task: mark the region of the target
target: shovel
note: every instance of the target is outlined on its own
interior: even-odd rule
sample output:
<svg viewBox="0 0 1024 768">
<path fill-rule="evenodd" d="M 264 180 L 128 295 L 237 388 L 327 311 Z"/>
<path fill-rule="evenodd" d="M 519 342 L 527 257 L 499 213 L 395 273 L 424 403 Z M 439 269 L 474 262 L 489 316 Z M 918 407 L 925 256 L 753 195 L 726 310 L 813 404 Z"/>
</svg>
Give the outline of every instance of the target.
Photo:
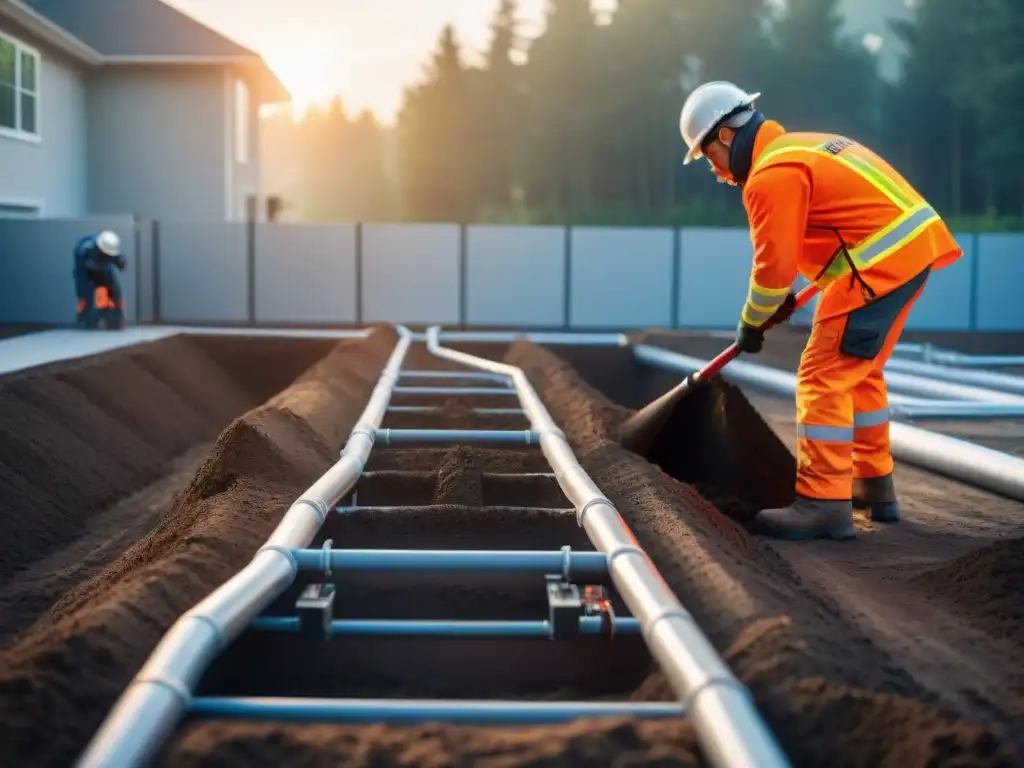
<svg viewBox="0 0 1024 768">
<path fill-rule="evenodd" d="M 647 455 L 664 427 L 681 408 L 687 396 L 695 384 L 702 383 L 714 377 L 730 362 L 740 355 L 741 351 L 735 343 L 712 360 L 701 370 L 691 374 L 674 388 L 650 403 L 626 420 L 620 427 L 619 443 L 628 450 L 641 455 Z M 818 293 L 818 288 L 813 284 L 805 287 L 795 295 L 795 304 L 790 315 L 808 303 Z M 778 324 L 779 320 L 770 320 L 762 327 L 766 330 Z"/>
</svg>

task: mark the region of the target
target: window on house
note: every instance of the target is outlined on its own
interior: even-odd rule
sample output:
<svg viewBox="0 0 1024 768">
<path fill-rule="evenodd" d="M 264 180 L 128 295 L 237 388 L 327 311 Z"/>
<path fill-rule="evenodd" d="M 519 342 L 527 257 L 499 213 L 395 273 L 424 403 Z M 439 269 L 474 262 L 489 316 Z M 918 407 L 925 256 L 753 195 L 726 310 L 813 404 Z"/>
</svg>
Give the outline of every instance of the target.
<svg viewBox="0 0 1024 768">
<path fill-rule="evenodd" d="M 5 35 L 0 34 L 0 133 L 31 138 L 39 137 L 38 109 L 40 82 L 40 58 L 38 52 Z"/>
<path fill-rule="evenodd" d="M 249 91 L 244 81 L 236 78 L 235 85 L 235 162 L 241 164 L 248 163 L 250 158 L 250 131 L 251 127 L 250 116 Z"/>
<path fill-rule="evenodd" d="M 10 203 L 0 201 L 0 219 L 38 218 L 41 214 L 41 210 L 39 206 L 34 204 Z"/>
</svg>

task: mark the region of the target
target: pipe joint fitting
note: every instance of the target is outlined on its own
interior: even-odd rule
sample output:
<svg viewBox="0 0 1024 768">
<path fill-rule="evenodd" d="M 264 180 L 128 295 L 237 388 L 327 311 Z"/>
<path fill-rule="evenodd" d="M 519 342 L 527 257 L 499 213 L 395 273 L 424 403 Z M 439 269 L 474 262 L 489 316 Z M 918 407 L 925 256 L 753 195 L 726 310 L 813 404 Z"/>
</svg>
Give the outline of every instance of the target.
<svg viewBox="0 0 1024 768">
<path fill-rule="evenodd" d="M 376 428 L 371 424 L 360 422 L 351 431 L 349 437 L 349 442 L 357 435 L 365 435 L 370 441 L 371 445 L 375 442 L 376 434 Z"/>
<path fill-rule="evenodd" d="M 136 678 L 131 685 L 132 687 L 149 686 L 163 688 L 171 692 L 179 702 L 182 708 L 187 710 L 192 701 L 193 694 L 183 682 L 162 676 L 148 676 Z"/>
<path fill-rule="evenodd" d="M 317 516 L 318 524 L 318 528 L 325 521 L 329 513 L 328 507 L 322 499 L 318 499 L 300 498 L 292 504 L 291 509 L 300 505 L 307 506 L 313 509 Z"/>
<path fill-rule="evenodd" d="M 298 569 L 297 561 L 291 549 L 282 545 L 276 544 L 266 544 L 257 551 L 257 555 L 267 552 L 273 552 L 282 555 L 288 562 L 293 578 L 297 575 Z"/>
<path fill-rule="evenodd" d="M 613 512 L 617 512 L 610 500 L 603 496 L 599 496 L 591 499 L 584 504 L 577 512 L 577 522 L 579 527 L 583 527 L 586 513 L 595 505 L 604 505 L 610 508 Z M 573 468 L 578 469 L 582 472 L 582 468 L 577 463 Z M 610 566 L 610 557 L 609 564 Z"/>
<path fill-rule="evenodd" d="M 643 549 L 636 545 L 630 544 L 626 544 L 615 547 L 606 553 L 606 561 L 610 572 L 612 568 L 613 561 L 621 555 L 628 554 L 638 555 L 645 559 L 649 559 Z"/>
</svg>

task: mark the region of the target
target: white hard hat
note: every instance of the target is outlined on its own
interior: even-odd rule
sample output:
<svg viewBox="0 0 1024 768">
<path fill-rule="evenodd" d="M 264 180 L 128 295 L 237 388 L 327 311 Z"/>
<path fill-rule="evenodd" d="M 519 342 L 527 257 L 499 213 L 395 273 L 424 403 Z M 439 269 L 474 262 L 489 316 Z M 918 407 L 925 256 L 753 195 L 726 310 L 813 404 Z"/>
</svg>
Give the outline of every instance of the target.
<svg viewBox="0 0 1024 768">
<path fill-rule="evenodd" d="M 688 147 L 688 151 L 683 164 L 689 164 L 702 155 L 701 145 L 709 133 L 724 119 L 737 112 L 753 106 L 760 93 L 749 94 L 730 82 L 714 81 L 703 84 L 690 93 L 683 107 L 680 119 L 680 129 L 682 136 Z"/>
<path fill-rule="evenodd" d="M 99 233 L 96 239 L 96 245 L 101 251 L 109 256 L 120 256 L 120 237 L 113 231 L 106 230 Z"/>
</svg>

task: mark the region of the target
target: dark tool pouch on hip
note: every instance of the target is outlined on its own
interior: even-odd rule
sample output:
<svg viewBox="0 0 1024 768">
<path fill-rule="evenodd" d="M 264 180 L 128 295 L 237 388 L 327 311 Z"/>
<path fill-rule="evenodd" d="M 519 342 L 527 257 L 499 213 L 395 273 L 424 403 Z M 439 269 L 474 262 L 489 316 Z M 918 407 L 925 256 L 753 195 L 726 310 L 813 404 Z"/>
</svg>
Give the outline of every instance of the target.
<svg viewBox="0 0 1024 768">
<path fill-rule="evenodd" d="M 842 338 L 840 350 L 844 354 L 861 360 L 873 360 L 882 351 L 891 328 L 902 311 L 926 281 L 932 268 L 929 267 L 906 283 L 887 294 L 876 299 L 849 314 Z"/>
</svg>

